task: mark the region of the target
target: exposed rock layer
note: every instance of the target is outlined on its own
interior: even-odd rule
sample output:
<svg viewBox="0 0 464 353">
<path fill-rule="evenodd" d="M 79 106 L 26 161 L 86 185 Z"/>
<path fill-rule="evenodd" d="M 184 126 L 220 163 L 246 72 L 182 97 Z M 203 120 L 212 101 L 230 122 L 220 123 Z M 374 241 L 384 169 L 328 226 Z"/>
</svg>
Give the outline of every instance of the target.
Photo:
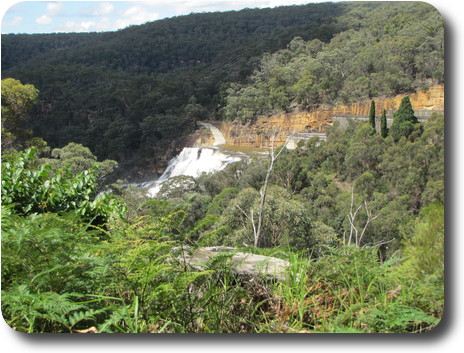
<svg viewBox="0 0 464 353">
<path fill-rule="evenodd" d="M 286 141 L 286 137 L 291 134 L 312 131 L 324 132 L 327 126 L 332 125 L 335 119 L 358 118 L 367 118 L 370 107 L 370 100 L 345 105 L 329 106 L 323 106 L 313 110 L 279 114 L 269 117 L 260 117 L 252 124 L 245 124 L 226 122 L 212 122 L 225 135 L 226 143 L 232 145 L 262 147 L 270 147 L 271 143 L 270 138 L 272 131 L 278 131 L 275 140 L 276 145 L 282 144 Z M 438 85 L 413 93 L 403 94 L 392 97 L 374 99 L 376 106 L 376 115 L 380 116 L 383 109 L 387 110 L 388 116 L 392 116 L 394 111 L 397 110 L 403 97 L 409 96 L 414 110 L 425 119 L 433 112 L 444 112 L 444 85 Z"/>
</svg>

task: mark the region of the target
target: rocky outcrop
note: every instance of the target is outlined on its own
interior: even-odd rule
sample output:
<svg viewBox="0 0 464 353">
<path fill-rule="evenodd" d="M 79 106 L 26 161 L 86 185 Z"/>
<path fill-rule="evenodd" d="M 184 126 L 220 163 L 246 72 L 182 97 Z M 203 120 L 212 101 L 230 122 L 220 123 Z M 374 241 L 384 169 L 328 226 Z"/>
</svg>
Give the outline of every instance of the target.
<svg viewBox="0 0 464 353">
<path fill-rule="evenodd" d="M 208 261 L 221 254 L 229 254 L 230 256 L 227 260 L 232 267 L 233 271 L 240 275 L 255 276 L 261 275 L 273 277 L 279 280 L 284 280 L 288 266 L 291 265 L 287 261 L 273 257 L 266 256 L 248 253 L 239 252 L 236 248 L 226 247 L 204 247 L 196 250 L 191 254 L 188 249 L 182 250 L 178 259 L 187 265 L 199 270 L 203 270 Z"/>
<path fill-rule="evenodd" d="M 383 109 L 392 111 L 397 110 L 404 96 L 409 96 L 414 111 L 444 111 L 444 85 L 434 86 L 426 90 L 422 90 L 415 93 L 397 95 L 393 97 L 374 99 L 376 106 L 376 111 L 380 116 L 380 113 Z M 346 105 L 340 105 L 336 106 L 330 110 L 332 116 L 343 115 L 368 116 L 370 107 L 370 101 L 365 101 L 363 102 L 359 102 Z"/>
<path fill-rule="evenodd" d="M 217 146 L 222 145 L 226 143 L 226 141 L 223 135 L 220 130 L 213 125 L 208 123 L 198 122 L 198 124 L 206 128 L 207 129 L 209 129 L 212 135 L 214 140 L 213 142 L 213 146 Z"/>
<path fill-rule="evenodd" d="M 331 124 L 330 116 L 322 112 L 316 111 L 312 112 L 308 111 L 307 112 L 291 113 L 284 113 L 268 117 L 259 117 L 255 123 L 243 125 L 238 123 L 218 122 L 218 126 L 225 137 L 227 144 L 243 146 L 266 147 L 271 147 L 271 135 L 276 131 L 275 146 L 285 143 L 287 136 L 293 133 L 312 131 L 325 131 L 326 126 Z"/>
<path fill-rule="evenodd" d="M 271 143 L 270 134 L 274 131 L 278 131 L 275 140 L 276 145 L 285 143 L 287 136 L 294 133 L 315 132 L 324 132 L 327 126 L 333 125 L 334 120 L 341 120 L 351 118 L 368 118 L 370 106 L 370 100 L 365 101 L 344 105 L 331 106 L 327 105 L 313 110 L 290 113 L 283 113 L 268 117 L 259 117 L 253 124 L 245 124 L 226 122 L 212 122 L 220 130 L 226 139 L 226 143 L 232 145 L 262 147 L 270 147 Z M 408 95 L 418 118 L 426 119 L 433 112 L 444 112 L 444 85 L 438 85 L 413 93 L 403 94 L 392 97 L 375 98 L 377 116 L 383 109 L 387 109 L 387 116 L 391 117 L 398 108 L 403 97 Z"/>
</svg>

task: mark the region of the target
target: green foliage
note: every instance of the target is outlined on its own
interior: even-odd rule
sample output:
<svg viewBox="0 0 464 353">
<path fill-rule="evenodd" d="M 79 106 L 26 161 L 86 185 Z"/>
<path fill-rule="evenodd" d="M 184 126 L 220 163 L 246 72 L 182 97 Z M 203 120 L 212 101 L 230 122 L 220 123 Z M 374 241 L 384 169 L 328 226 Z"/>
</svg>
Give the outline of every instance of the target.
<svg viewBox="0 0 464 353">
<path fill-rule="evenodd" d="M 429 313 L 438 319 L 442 316 L 444 308 L 444 219 L 444 206 L 441 204 L 432 204 L 422 209 L 420 217 L 412 221 L 406 226 L 402 227 L 403 240 L 402 247 L 402 252 L 404 260 L 399 266 L 396 272 L 391 274 L 391 278 L 399 285 L 405 286 L 409 280 L 409 284 L 404 291 L 404 302 L 408 305 Z"/>
<path fill-rule="evenodd" d="M 403 136 L 407 138 L 411 135 L 418 121 L 414 114 L 414 112 L 408 95 L 402 99 L 399 109 L 394 114 L 393 118 L 393 122 L 389 130 L 391 135 L 397 143 Z"/>
<path fill-rule="evenodd" d="M 389 256 L 395 253 L 400 247 L 402 235 L 401 235 L 400 226 L 408 223 L 413 217 L 413 212 L 410 207 L 409 197 L 406 195 L 399 197 L 389 201 L 385 194 L 381 194 L 375 193 L 371 205 L 379 215 L 378 218 L 373 221 L 369 233 L 369 240 L 373 243 L 389 242 L 385 246 L 381 247 L 382 251 Z"/>
<path fill-rule="evenodd" d="M 294 255 L 290 257 L 289 275 L 287 280 L 276 284 L 273 290 L 276 296 L 271 312 L 268 316 L 268 323 L 263 328 L 263 332 L 336 332 L 340 333 L 405 332 L 421 332 L 429 330 L 438 324 L 439 320 L 428 312 L 403 302 L 407 297 L 406 290 L 399 287 L 395 288 L 395 283 L 390 281 L 390 274 L 396 270 L 398 258 L 393 258 L 385 262 L 379 262 L 377 255 L 377 248 L 373 247 L 358 248 L 347 247 L 338 249 L 330 248 L 324 257 L 310 261 L 303 257 Z"/>
<path fill-rule="evenodd" d="M 33 85 L 29 84 L 24 85 L 18 80 L 11 78 L 2 79 L 1 86 L 1 120 L 2 126 L 1 135 L 2 139 L 1 144 L 3 152 L 13 152 L 19 149 L 34 146 L 44 151 L 47 150 L 47 143 L 40 138 L 34 138 L 31 131 L 23 128 L 22 126 L 27 119 L 33 106 L 37 104 L 39 91 Z"/>
<path fill-rule="evenodd" d="M 231 187 L 239 187 L 239 181 L 244 179 L 241 177 L 244 170 L 248 170 L 247 163 L 242 161 L 240 161 L 228 165 L 225 169 L 218 171 L 214 173 L 206 174 L 201 175 L 197 180 L 199 186 L 202 191 L 213 197 L 220 193 L 223 189 Z"/>
<path fill-rule="evenodd" d="M 357 193 L 363 196 L 363 198 L 369 200 L 372 196 L 373 192 L 375 189 L 375 179 L 371 172 L 367 171 L 362 174 L 355 180 L 354 184 L 354 188 Z"/>
<path fill-rule="evenodd" d="M 212 201 L 209 205 L 207 211 L 208 214 L 213 214 L 220 215 L 223 211 L 229 204 L 237 195 L 240 191 L 236 188 L 232 187 L 228 188 L 224 188 L 219 194 L 214 197 Z"/>
<path fill-rule="evenodd" d="M 380 129 L 381 129 L 380 133 L 383 138 L 387 138 L 389 129 L 388 131 L 387 122 L 386 112 L 385 108 L 382 112 L 380 123 Z"/>
<path fill-rule="evenodd" d="M 53 149 L 74 142 L 88 146 L 99 159 L 113 158 L 128 169 L 131 164 L 144 167 L 147 161 L 166 153 L 166 146 L 173 141 L 177 142 L 196 128 L 196 121 L 211 117 L 221 118 L 227 89 L 231 84 L 244 82 L 256 66 L 257 58 L 263 54 L 285 48 L 292 38 L 299 36 L 307 40 L 316 38 L 325 42 L 341 29 L 334 19 L 343 13 L 345 6 L 340 4 L 310 4 L 302 6 L 290 6 L 273 9 L 249 9 L 225 13 L 220 12 L 180 16 L 130 27 L 116 32 L 67 34 L 2 35 L 2 75 L 33 84 L 40 89 L 40 105 L 25 124 L 37 135 L 45 139 Z M 286 97 L 276 83 L 270 93 L 279 109 L 286 104 Z M 271 98 L 262 97 L 268 103 Z"/>
<path fill-rule="evenodd" d="M 277 160 L 273 172 L 273 177 L 274 183 L 286 188 L 290 193 L 299 193 L 303 188 L 309 184 L 307 174 L 312 167 L 311 158 L 301 158 L 304 156 L 293 153 L 284 152 Z"/>
<path fill-rule="evenodd" d="M 416 332 L 414 333 L 425 331 L 437 325 L 439 321 L 439 319 L 433 317 L 420 310 L 394 302 L 396 303 L 389 303 L 379 308 L 375 308 L 369 309 L 362 313 L 357 321 L 357 325 L 368 327 L 370 332 L 388 332 L 393 333 Z"/>
<path fill-rule="evenodd" d="M 352 290 L 343 294 L 349 304 L 356 303 L 363 303 L 368 300 L 385 291 L 385 285 L 381 280 L 382 278 L 394 262 L 390 261 L 385 263 L 380 263 L 377 254 L 377 248 L 369 248 L 359 249 L 353 248 L 340 249 L 333 252 L 333 254 L 321 260 L 318 266 L 322 266 L 323 270 L 326 274 L 326 280 L 333 286 L 337 286 L 338 289 L 345 288 Z M 344 253 L 344 257 L 340 256 Z"/>
<path fill-rule="evenodd" d="M 290 245 L 300 249 L 310 249 L 315 243 L 312 234 L 312 222 L 308 215 L 302 202 L 291 199 L 290 194 L 280 187 L 274 186 L 269 189 L 265 204 L 266 210 L 266 216 L 263 221 L 262 230 L 262 235 L 259 246 L 266 247 L 286 246 Z M 222 213 L 222 217 L 220 225 L 225 226 L 229 229 L 231 233 L 227 239 L 224 239 L 224 243 L 230 245 L 240 244 L 244 242 L 249 244 L 253 244 L 253 234 L 252 225 L 249 219 L 253 213 L 256 216 L 260 201 L 259 193 L 255 189 L 249 188 L 245 188 L 239 192 L 237 196 Z"/>
<path fill-rule="evenodd" d="M 20 120 L 24 120 L 34 104 L 36 104 L 38 100 L 38 90 L 33 85 L 29 84 L 24 85 L 18 80 L 11 78 L 2 79 L 1 87 L 2 86 L 1 98 L 2 102 L 2 129 L 6 129 L 8 131 L 15 130 L 13 129 L 19 125 Z"/>
<path fill-rule="evenodd" d="M 37 134 L 51 138 L 51 158 L 38 160 L 34 149 L 2 157 L 2 312 L 7 323 L 20 332 L 420 332 L 434 328 L 444 312 L 444 117 L 434 114 L 424 126 L 415 125 L 413 108 L 405 101 L 395 115 L 396 126 L 387 137 L 385 110 L 382 115 L 380 135 L 372 133 L 373 124 L 350 122 L 347 129 L 327 128 L 327 141 L 311 140 L 292 151 L 283 150 L 275 164 L 268 191 L 259 248 L 247 247 L 243 250 L 289 260 L 288 275 L 284 281 L 236 275 L 230 263 L 234 252 L 222 253 L 193 269 L 185 255 L 203 246 L 226 245 L 239 246 L 253 242 L 252 219 L 257 217 L 261 190 L 269 161 L 257 158 L 248 163 L 234 163 L 218 173 L 195 178 L 182 177 L 164 182 L 156 199 L 122 186 L 112 186 L 113 193 L 125 197 L 130 208 L 129 218 L 122 217 L 126 207 L 114 195 L 96 194 L 117 162 L 107 160 L 99 163 L 95 156 L 125 159 L 161 155 L 165 144 L 194 129 L 197 119 L 225 117 L 249 122 L 258 115 L 362 99 L 406 91 L 443 81 L 443 24 L 439 14 L 426 3 L 336 3 L 266 10 L 247 10 L 232 14 L 193 15 L 134 27 L 112 34 L 32 36 L 19 36 L 25 46 L 20 50 L 15 37 L 3 36 L 8 53 L 1 60 L 9 75 L 40 86 L 42 103 L 28 120 L 26 114 L 37 92 L 24 85 L 27 99 L 12 95 L 22 108 L 13 120 L 12 104 L 1 106 L 15 128 L 32 127 Z M 356 246 L 342 246 L 354 229 L 364 234 Z M 167 47 L 159 33 L 171 33 Z M 43 120 L 57 122 L 52 130 Z"/>
<path fill-rule="evenodd" d="M 86 283 L 96 274 L 91 271 L 96 258 L 92 255 L 92 250 L 98 242 L 100 233 L 87 231 L 87 228 L 74 213 L 60 216 L 54 213 L 47 213 L 21 217 L 13 214 L 7 215 L 2 219 L 2 288 L 6 289 L 15 284 L 22 284 L 44 292 L 48 291 L 61 292 L 84 291 L 88 288 Z"/>
<path fill-rule="evenodd" d="M 74 214 L 59 215 L 54 213 L 38 214 L 22 217 L 12 214 L 9 209 L 2 208 L 2 312 L 7 323 L 16 330 L 24 332 L 71 332 L 75 329 L 88 328 L 106 309 L 105 305 L 98 307 L 85 300 L 85 293 L 99 292 L 105 284 L 102 276 L 106 267 L 103 260 L 97 256 L 101 234 L 96 231 L 89 231 L 87 226 Z"/>
<path fill-rule="evenodd" d="M 386 142 L 377 134 L 372 135 L 372 129 L 370 125 L 366 123 L 362 123 L 358 128 L 347 147 L 343 162 L 345 174 L 349 180 L 353 180 L 362 174 L 367 171 L 372 171 L 374 176 L 377 174 L 378 166 L 382 159 L 385 152 Z"/>
<path fill-rule="evenodd" d="M 386 3 L 376 6 L 353 3 L 345 14 L 338 19 L 347 29 L 336 34 L 328 44 L 315 40 L 306 42 L 297 36 L 285 49 L 262 57 L 259 67 L 250 78 L 251 82 L 232 86 L 227 92 L 225 111 L 225 118 L 251 121 L 258 115 L 270 115 L 287 110 L 298 105 L 306 109 L 323 104 L 345 103 L 365 100 L 382 95 L 391 95 L 427 87 L 433 82 L 443 82 L 443 25 L 441 17 L 434 8 L 422 3 L 408 4 L 396 4 Z M 375 129 L 375 108 L 372 104 L 370 114 L 370 126 Z M 398 21 L 402 24 L 392 30 L 391 22 Z M 429 65 L 433 63 L 437 66 L 435 72 Z M 398 13 L 407 13 L 404 17 Z"/>
<path fill-rule="evenodd" d="M 96 232 L 82 226 L 74 214 L 65 216 L 52 213 L 22 217 L 13 214 L 6 209 L 2 213 L 2 311 L 6 322 L 16 330 L 26 332 L 183 332 L 234 332 L 239 325 L 244 329 L 254 326 L 259 317 L 251 290 L 238 286 L 230 267 L 221 261 L 211 262 L 204 271 L 190 271 L 170 239 L 177 238 L 170 226 L 176 214 L 168 214 L 157 219 L 138 219 L 130 223 L 113 222 L 106 232 L 106 240 L 102 242 Z"/>
<path fill-rule="evenodd" d="M 394 271 L 398 259 L 394 257 L 385 262 L 379 262 L 377 255 L 377 248 L 358 249 L 348 248 L 343 250 L 336 251 L 330 256 L 321 260 L 317 265 L 315 275 L 321 276 L 325 273 L 325 277 L 320 277 L 320 281 L 326 284 L 335 297 L 334 302 L 333 312 L 328 322 L 321 323 L 325 329 L 333 330 L 333 326 L 350 328 L 366 332 L 409 332 L 424 329 L 429 329 L 438 323 L 437 319 L 419 309 L 403 304 L 398 296 L 400 288 L 392 289 L 393 284 L 389 280 L 390 271 Z"/>
<path fill-rule="evenodd" d="M 443 276 L 444 270 L 444 206 L 439 204 L 431 204 L 421 210 L 421 218 L 413 223 L 412 229 L 404 230 L 410 234 L 405 235 L 403 255 L 408 259 L 406 265 L 419 280 L 424 278 L 424 276 L 436 274 L 437 273 Z"/>
<path fill-rule="evenodd" d="M 244 189 L 235 196 L 237 190 L 227 190 L 217 200 L 233 198 L 225 209 L 218 203 L 222 215 L 203 218 L 186 232 L 181 230 L 186 214 L 196 211 L 183 207 L 183 201 L 196 204 L 198 196 L 185 196 L 184 200 L 152 200 L 143 208 L 148 216 L 129 222 L 113 222 L 107 230 L 104 243 L 98 232 L 83 226 L 73 213 L 65 217 L 51 213 L 21 217 L 6 209 L 2 213 L 2 306 L 6 321 L 15 329 L 26 332 L 69 332 L 94 330 L 98 332 L 422 332 L 435 327 L 443 310 L 443 264 L 439 254 L 443 249 L 443 241 L 431 235 L 443 234 L 443 206 L 433 206 L 423 212 L 422 218 L 403 230 L 403 234 L 417 234 L 404 242 L 405 261 L 395 256 L 382 261 L 378 247 L 338 247 L 337 232 L 322 222 L 311 222 L 311 233 L 304 239 L 295 237 L 303 232 L 298 219 L 308 213 L 281 188 L 271 187 L 267 206 L 271 216 L 266 222 L 267 231 L 282 230 L 296 247 L 303 240 L 314 258 L 309 261 L 306 250 L 298 256 L 286 247 L 265 250 L 271 255 L 279 251 L 278 256 L 290 260 L 288 280 L 272 283 L 256 278 L 251 281 L 236 277 L 228 263 L 233 252 L 216 257 L 205 263 L 202 271 L 193 273 L 174 244 L 189 241 L 196 246 L 222 240 L 231 241 L 231 230 L 247 226 L 235 204 L 250 212 L 259 195 L 254 189 Z M 369 195 L 373 209 L 380 209 L 383 218 L 391 214 L 392 220 L 384 219 L 377 225 L 405 224 L 409 205 L 404 196 L 395 207 L 384 195 L 377 192 Z M 213 225 L 229 218 L 228 231 Z M 323 188 L 328 188 L 327 178 L 313 177 Z M 435 260 L 429 257 L 428 248 L 438 254 Z"/>
<path fill-rule="evenodd" d="M 112 217 L 117 215 L 122 216 L 125 211 L 125 206 L 110 194 L 95 195 L 96 183 L 96 170 L 86 170 L 75 175 L 66 170 L 57 170 L 54 176 L 50 175 L 51 169 L 49 165 L 37 163 L 36 149 L 28 149 L 28 150 L 4 157 L 2 165 L 2 204 L 10 207 L 19 214 L 24 215 L 33 213 L 60 212 L 74 211 L 86 219 L 102 225 Z"/>
<path fill-rule="evenodd" d="M 171 215 L 155 220 L 140 219 L 130 224 L 119 224 L 112 232 L 112 241 L 104 250 L 104 256 L 110 264 L 111 291 L 129 299 L 118 305 L 118 309 L 102 324 L 98 326 L 100 330 L 123 332 L 158 331 L 179 332 L 234 332 L 253 328 L 259 320 L 258 302 L 253 299 L 253 291 L 240 285 L 240 281 L 236 278 L 228 261 L 233 254 L 218 256 L 205 263 L 201 271 L 192 271 L 183 256 L 184 247 L 174 247 L 170 240 L 178 236 L 165 231 Z"/>
<path fill-rule="evenodd" d="M 56 148 L 52 150 L 51 155 L 52 158 L 43 158 L 39 160 L 43 163 L 50 165 L 52 172 L 62 169 L 65 169 L 74 175 L 91 169 L 95 169 L 97 183 L 99 188 L 106 182 L 109 175 L 117 168 L 118 164 L 115 160 L 105 160 L 101 162 L 97 162 L 97 157 L 93 155 L 89 148 L 79 144 L 72 142 L 62 148 Z"/>
<path fill-rule="evenodd" d="M 97 310 L 88 308 L 86 303 L 78 302 L 82 295 L 75 293 L 67 293 L 59 294 L 55 292 L 31 293 L 30 289 L 24 285 L 20 285 L 9 291 L 2 291 L 2 309 L 3 315 L 8 325 L 16 331 L 30 333 L 41 332 L 75 332 L 79 328 L 86 327 L 91 323 L 95 322 L 98 315 L 106 311 L 105 308 Z"/>
<path fill-rule="evenodd" d="M 369 113 L 369 123 L 371 127 L 372 127 L 375 132 L 376 129 L 376 123 L 375 106 L 375 102 L 373 99 L 371 102 Z"/>
<path fill-rule="evenodd" d="M 138 297 L 139 305 L 147 310 L 151 305 L 155 305 L 157 297 L 164 295 L 169 296 L 174 289 L 168 279 L 176 269 L 168 263 L 169 254 L 171 247 L 170 238 L 169 215 L 147 224 L 143 219 L 137 220 L 131 224 L 116 226 L 111 235 L 111 242 L 107 247 L 106 255 L 112 265 L 111 274 L 113 279 L 120 279 L 125 283 L 125 291 Z M 119 285 L 117 280 L 114 283 L 116 291 Z M 156 312 L 156 307 L 150 308 Z"/>
</svg>

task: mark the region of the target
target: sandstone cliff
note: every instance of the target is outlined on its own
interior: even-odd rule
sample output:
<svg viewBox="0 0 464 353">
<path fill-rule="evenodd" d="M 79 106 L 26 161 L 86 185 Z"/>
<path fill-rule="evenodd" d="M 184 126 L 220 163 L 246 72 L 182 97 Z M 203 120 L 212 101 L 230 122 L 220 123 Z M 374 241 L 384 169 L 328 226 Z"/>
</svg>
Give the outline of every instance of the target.
<svg viewBox="0 0 464 353">
<path fill-rule="evenodd" d="M 366 119 L 369 113 L 370 105 L 370 100 L 345 105 L 327 106 L 312 110 L 292 113 L 283 113 L 268 117 L 261 117 L 253 124 L 245 124 L 226 122 L 215 122 L 214 125 L 218 127 L 225 137 L 227 144 L 243 146 L 270 147 L 270 135 L 272 131 L 278 131 L 275 141 L 276 145 L 283 144 L 289 134 L 314 131 L 324 132 L 326 127 L 333 124 L 335 120 L 354 118 Z M 416 116 L 426 119 L 433 112 L 444 112 L 444 85 L 438 85 L 422 91 L 390 97 L 374 99 L 376 106 L 376 112 L 379 117 L 383 109 L 387 110 L 387 116 L 391 117 L 398 108 L 403 97 L 409 96 L 413 107 L 416 112 Z"/>
</svg>

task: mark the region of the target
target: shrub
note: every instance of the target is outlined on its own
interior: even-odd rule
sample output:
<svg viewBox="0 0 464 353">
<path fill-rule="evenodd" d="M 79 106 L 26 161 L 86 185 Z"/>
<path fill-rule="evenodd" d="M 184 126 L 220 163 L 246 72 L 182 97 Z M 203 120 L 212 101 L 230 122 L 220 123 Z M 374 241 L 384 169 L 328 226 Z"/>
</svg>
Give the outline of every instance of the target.
<svg viewBox="0 0 464 353">
<path fill-rule="evenodd" d="M 86 170 L 75 175 L 66 170 L 59 170 L 51 177 L 51 169 L 49 165 L 37 163 L 36 149 L 28 149 L 12 155 L 5 156 L 2 165 L 2 178 L 1 195 L 3 205 L 10 207 L 13 211 L 21 215 L 26 215 L 34 213 L 59 212 L 65 212 L 74 211 L 87 220 L 92 220 L 94 224 L 103 224 L 114 216 L 123 216 L 126 209 L 124 204 L 111 195 L 105 194 L 96 195 L 96 169 Z"/>
</svg>

